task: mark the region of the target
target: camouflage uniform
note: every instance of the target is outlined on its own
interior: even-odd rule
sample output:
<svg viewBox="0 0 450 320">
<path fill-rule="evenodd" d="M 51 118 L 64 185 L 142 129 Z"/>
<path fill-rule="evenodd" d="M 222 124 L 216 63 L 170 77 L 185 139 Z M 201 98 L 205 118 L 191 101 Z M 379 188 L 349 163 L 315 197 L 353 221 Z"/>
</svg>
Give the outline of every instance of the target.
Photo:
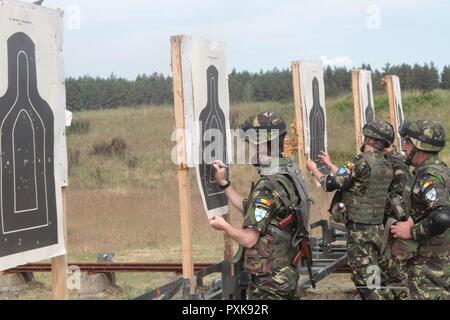
<svg viewBox="0 0 450 320">
<path fill-rule="evenodd" d="M 286 159 L 275 157 L 258 167 L 261 178 L 257 183 L 252 185 L 251 191 L 248 197 L 244 202 L 244 228 L 254 228 L 260 232 L 260 236 L 257 242 L 253 247 L 244 250 L 244 269 L 250 273 L 251 279 L 248 297 L 253 300 L 270 299 L 293 299 L 296 293 L 298 278 L 298 274 L 291 264 L 298 249 L 292 246 L 292 229 L 287 231 L 277 228 L 279 222 L 288 216 L 287 206 L 300 204 L 300 194 L 296 187 L 296 183 L 282 169 L 292 165 Z M 286 133 L 284 121 L 273 113 L 265 112 L 249 117 L 240 128 L 245 140 L 252 144 L 257 144 L 271 142 L 273 148 L 277 138 L 283 139 Z"/>
<path fill-rule="evenodd" d="M 260 237 L 253 248 L 245 250 L 245 260 L 244 264 L 245 268 L 251 275 L 251 285 L 249 293 L 249 299 L 253 300 L 270 299 L 292 299 L 296 292 L 298 277 L 296 270 L 290 265 L 297 250 L 292 248 L 290 240 L 273 233 L 271 228 L 276 228 L 278 222 L 287 216 L 287 212 L 283 203 L 275 191 L 270 181 L 263 176 L 253 187 L 248 198 L 245 202 L 245 212 L 244 227 L 257 229 L 260 233 Z M 293 202 L 298 202 L 298 198 L 292 185 L 285 177 L 277 176 L 277 180 L 282 183 Z M 279 159 L 280 167 L 288 163 L 283 159 Z M 263 165 L 270 166 L 270 162 Z"/>
<path fill-rule="evenodd" d="M 387 191 L 392 178 L 392 169 L 380 151 L 361 153 L 339 168 L 336 176 L 330 174 L 322 177 L 320 182 L 326 191 L 338 190 L 333 201 L 333 206 L 336 201 L 341 201 L 345 204 L 346 210 L 344 220 L 347 230 L 347 243 L 348 263 L 352 271 L 352 279 L 362 299 L 383 299 L 380 291 L 369 286 L 376 275 L 379 267 L 380 252 L 382 243 L 383 221 Z M 362 133 L 367 137 L 380 140 L 382 139 L 366 126 Z M 379 122 L 371 123 L 375 128 L 382 128 Z"/>
<path fill-rule="evenodd" d="M 418 254 L 407 261 L 410 293 L 413 299 L 450 299 L 450 227 L 450 196 L 449 192 L 450 180 L 450 169 L 439 159 L 437 154 L 445 145 L 446 138 L 444 129 L 439 122 L 419 120 L 412 122 L 406 122 L 399 132 L 405 138 L 410 139 L 416 149 L 431 153 L 429 158 L 419 165 L 414 171 L 414 177 L 407 186 L 404 196 L 405 208 L 414 221 L 414 226 L 411 231 L 412 236 L 418 245 Z M 414 151 L 408 156 L 410 160 L 414 157 Z"/>
<path fill-rule="evenodd" d="M 415 246 L 412 241 L 406 240 L 394 239 L 391 237 L 382 241 L 389 241 L 383 256 L 383 260 L 380 264 L 383 274 L 383 276 L 386 280 L 386 286 L 391 287 L 383 291 L 385 299 L 408 300 L 408 286 L 406 264 L 406 259 L 410 258 L 414 251 Z M 405 157 L 400 153 L 391 151 L 384 154 L 386 159 L 390 162 L 394 176 L 388 191 L 389 194 L 393 194 L 402 197 L 405 187 L 412 177 L 409 167 L 405 162 Z M 385 221 L 385 225 L 389 218 L 397 218 L 392 207 L 392 203 L 388 203 L 386 208 Z M 392 141 L 394 137 L 394 132 L 392 132 Z"/>
</svg>

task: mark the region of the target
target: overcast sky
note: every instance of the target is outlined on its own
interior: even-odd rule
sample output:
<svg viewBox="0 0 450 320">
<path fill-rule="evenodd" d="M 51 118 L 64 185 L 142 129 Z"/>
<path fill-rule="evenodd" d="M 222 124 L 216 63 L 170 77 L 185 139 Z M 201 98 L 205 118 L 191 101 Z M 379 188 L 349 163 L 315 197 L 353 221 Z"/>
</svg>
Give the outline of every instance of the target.
<svg viewBox="0 0 450 320">
<path fill-rule="evenodd" d="M 256 71 L 277 68 L 289 68 L 291 60 L 306 59 L 322 59 L 330 65 L 360 66 L 364 62 L 378 68 L 389 62 L 393 64 L 434 62 L 439 68 L 450 63 L 450 0 L 217 0 L 122 0 L 46 0 L 43 5 L 65 9 L 65 51 L 67 76 L 94 75 L 106 76 L 113 72 L 119 76 L 134 79 L 137 74 L 159 72 L 170 76 L 170 36 L 180 34 L 199 36 L 225 42 L 227 46 L 227 63 L 229 69 Z"/>
</svg>

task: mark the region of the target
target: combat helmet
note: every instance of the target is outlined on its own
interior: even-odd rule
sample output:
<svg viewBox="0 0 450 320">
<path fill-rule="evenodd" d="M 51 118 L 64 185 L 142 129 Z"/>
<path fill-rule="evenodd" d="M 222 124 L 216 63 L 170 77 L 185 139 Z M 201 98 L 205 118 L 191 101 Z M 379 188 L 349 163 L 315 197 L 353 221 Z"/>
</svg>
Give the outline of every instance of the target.
<svg viewBox="0 0 450 320">
<path fill-rule="evenodd" d="M 394 141 L 394 131 L 393 127 L 390 123 L 381 121 L 374 121 L 367 124 L 363 127 L 363 136 L 383 141 L 385 148 L 389 147 Z"/>
<path fill-rule="evenodd" d="M 252 144 L 260 144 L 277 139 L 284 138 L 287 132 L 286 129 L 286 125 L 283 119 L 279 116 L 272 112 L 268 111 L 269 112 L 261 112 L 249 117 L 243 124 L 239 126 L 241 138 L 248 142 Z"/>
<path fill-rule="evenodd" d="M 428 152 L 438 152 L 442 150 L 445 146 L 446 142 L 446 135 L 445 130 L 441 123 L 436 121 L 428 120 L 417 120 L 415 121 L 404 121 L 400 128 L 399 127 L 399 132 L 402 138 L 409 138 L 413 144 L 416 149 Z"/>
</svg>

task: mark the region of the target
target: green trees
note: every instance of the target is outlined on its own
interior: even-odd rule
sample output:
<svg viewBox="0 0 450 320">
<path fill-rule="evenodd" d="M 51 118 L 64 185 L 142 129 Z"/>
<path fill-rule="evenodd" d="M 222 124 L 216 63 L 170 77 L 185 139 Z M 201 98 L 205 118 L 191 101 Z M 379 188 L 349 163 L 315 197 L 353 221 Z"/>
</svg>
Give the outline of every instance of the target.
<svg viewBox="0 0 450 320">
<path fill-rule="evenodd" d="M 67 106 L 73 110 L 79 110 L 109 108 L 114 108 L 120 106 L 127 106 L 172 104 L 173 100 L 172 91 L 172 78 L 162 74 L 154 73 L 150 75 L 145 74 L 139 75 L 133 80 L 124 79 L 112 74 L 106 78 L 85 76 L 77 78 L 66 78 Z M 292 101 L 293 97 L 292 78 L 291 69 L 273 69 L 269 71 L 262 71 L 255 73 L 233 69 L 229 76 L 230 99 L 232 103 L 256 101 L 276 101 L 283 102 Z M 395 65 L 386 64 L 381 70 L 373 70 L 369 64 L 363 64 L 361 67 L 373 71 L 373 89 L 377 94 L 385 90 L 380 81 L 385 75 L 394 74 L 400 76 L 402 89 L 407 90 L 414 89 L 424 91 L 429 91 L 437 88 L 450 89 L 450 66 L 444 66 L 441 75 L 432 61 L 423 65 L 416 64 L 412 66 L 407 64 Z M 325 91 L 327 96 L 333 96 L 351 93 L 351 70 L 344 67 L 335 67 L 327 66 L 324 70 Z"/>
</svg>

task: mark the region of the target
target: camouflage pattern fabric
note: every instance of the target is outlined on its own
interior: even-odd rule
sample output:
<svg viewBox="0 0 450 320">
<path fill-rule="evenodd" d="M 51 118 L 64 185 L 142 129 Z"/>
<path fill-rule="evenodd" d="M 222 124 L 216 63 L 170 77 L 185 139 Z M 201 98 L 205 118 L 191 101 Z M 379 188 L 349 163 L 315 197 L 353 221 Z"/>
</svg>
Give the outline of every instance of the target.
<svg viewBox="0 0 450 320">
<path fill-rule="evenodd" d="M 400 136 L 409 138 L 417 149 L 430 152 L 438 152 L 444 148 L 446 140 L 446 135 L 444 127 L 440 123 L 436 121 L 422 120 L 417 120 L 410 122 L 406 120 L 399 130 Z"/>
<path fill-rule="evenodd" d="M 245 210 L 244 227 L 249 228 L 254 228 L 260 232 L 260 237 L 254 247 L 249 249 L 245 249 L 245 254 L 244 267 L 252 276 L 252 282 L 249 293 L 250 299 L 290 299 L 295 295 L 297 286 L 298 276 L 291 264 L 295 254 L 295 250 L 291 245 L 290 240 L 270 233 L 268 229 L 270 224 L 274 228 L 288 214 L 281 199 L 276 193 L 269 180 L 262 178 L 253 187 L 248 198 L 245 202 Z M 290 200 L 295 204 L 299 200 L 295 192 L 295 188 L 291 182 L 291 185 L 282 184 Z M 280 165 L 286 165 L 287 161 L 284 159 L 276 159 Z M 270 166 L 270 162 L 264 165 Z"/>
<path fill-rule="evenodd" d="M 390 238 L 380 266 L 386 280 L 386 285 L 387 289 L 383 291 L 384 297 L 386 299 L 407 300 L 409 296 L 407 271 L 406 266 L 406 260 L 412 257 L 417 249 L 413 241 Z M 390 162 L 394 173 L 394 177 L 389 188 L 388 193 L 394 193 L 399 196 L 402 196 L 406 185 L 411 180 L 412 176 L 408 166 L 406 165 L 404 156 L 400 153 L 392 151 L 385 153 L 386 159 Z M 394 217 L 394 212 L 390 202 L 386 204 L 385 223 L 387 218 Z"/>
<path fill-rule="evenodd" d="M 394 131 L 392 125 L 389 123 L 381 121 L 374 121 L 365 125 L 363 128 L 363 132 L 362 132 L 365 137 L 370 137 L 374 139 L 381 140 L 386 142 L 386 144 L 392 144 L 391 140 L 394 135 Z"/>
<path fill-rule="evenodd" d="M 409 276 L 409 283 L 412 299 L 419 300 L 450 300 L 450 257 L 442 257 L 426 258 L 418 257 L 408 262 Z"/>
<path fill-rule="evenodd" d="M 450 233 L 450 229 L 448 229 L 442 234 L 438 236 L 430 236 L 428 229 L 424 226 L 424 222 L 431 214 L 436 209 L 442 206 L 450 206 L 450 196 L 446 181 L 450 175 L 449 170 L 445 164 L 436 155 L 429 158 L 420 165 L 415 171 L 416 175 L 415 179 L 415 183 L 411 191 L 410 202 L 407 206 L 411 208 L 410 215 L 413 219 L 415 224 L 412 230 L 413 238 L 418 245 L 418 255 L 407 261 L 410 293 L 413 299 L 449 299 L 449 276 L 450 272 L 449 261 Z M 437 166 L 447 173 L 447 178 L 443 177 L 433 166 Z"/>
<path fill-rule="evenodd" d="M 290 267 L 283 267 L 270 275 L 258 276 L 252 276 L 248 298 L 250 300 L 281 300 L 294 299 L 298 280 L 298 273 Z"/>
<path fill-rule="evenodd" d="M 361 154 L 356 156 L 351 160 L 340 166 L 336 175 L 337 176 L 322 176 L 319 181 L 325 190 L 327 190 L 326 183 L 327 185 L 327 178 L 331 177 L 334 181 L 337 189 L 341 190 L 345 190 L 356 195 L 362 195 L 365 193 L 370 176 L 370 167 L 368 163 Z"/>
<path fill-rule="evenodd" d="M 384 299 L 380 288 L 376 288 L 375 277 L 377 276 L 375 273 L 379 267 L 378 264 L 382 240 L 383 226 L 381 225 L 366 225 L 364 226 L 355 224 L 353 228 L 348 228 L 347 252 L 348 254 L 348 264 L 352 270 L 352 279 L 360 295 L 363 300 L 379 300 Z M 380 286 L 385 285 L 381 281 Z"/>
<path fill-rule="evenodd" d="M 261 144 L 270 141 L 274 140 L 287 133 L 286 129 L 286 125 L 283 119 L 274 113 L 272 112 L 261 112 L 248 118 L 240 127 L 242 138 L 250 143 L 255 144 Z"/>
<path fill-rule="evenodd" d="M 386 159 L 390 162 L 393 170 L 394 176 L 388 191 L 390 193 L 392 192 L 400 196 L 402 196 L 406 185 L 411 179 L 413 177 L 408 165 L 406 165 L 405 161 L 405 157 L 401 153 L 392 151 L 385 153 Z"/>
<path fill-rule="evenodd" d="M 354 223 L 347 223 L 348 237 L 347 241 L 348 263 L 352 271 L 352 279 L 362 299 L 383 299 L 381 291 L 377 289 L 367 287 L 368 280 L 372 279 L 373 273 L 379 266 L 380 253 L 382 242 L 383 224 L 377 224 L 373 225 Z M 319 180 L 325 190 L 331 191 L 326 184 L 334 185 L 337 190 L 344 190 L 350 193 L 356 197 L 362 197 L 366 192 L 370 179 L 371 169 L 367 160 L 361 154 L 356 156 L 350 161 L 341 166 L 338 171 L 336 176 L 324 176 Z"/>
</svg>

